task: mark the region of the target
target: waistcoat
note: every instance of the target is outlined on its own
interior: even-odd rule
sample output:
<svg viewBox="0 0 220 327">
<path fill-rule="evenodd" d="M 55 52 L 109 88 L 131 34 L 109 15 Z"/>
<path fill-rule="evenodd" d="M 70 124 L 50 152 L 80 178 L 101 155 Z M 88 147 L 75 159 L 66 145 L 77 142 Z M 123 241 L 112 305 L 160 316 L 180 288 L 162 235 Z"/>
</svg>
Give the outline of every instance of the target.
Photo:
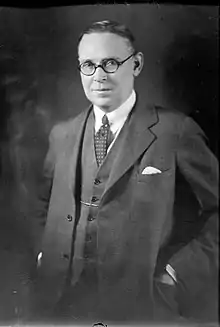
<svg viewBox="0 0 220 327">
<path fill-rule="evenodd" d="M 98 167 L 95 154 L 94 139 L 94 127 L 95 121 L 93 112 L 92 110 L 87 120 L 82 143 L 81 160 L 78 160 L 78 165 L 80 165 L 80 176 L 81 182 L 80 188 L 77 186 L 77 191 L 81 193 L 81 202 L 79 220 L 77 228 L 74 249 L 72 268 L 72 286 L 78 280 L 79 274 L 78 270 L 82 271 L 82 268 L 91 264 L 96 265 L 98 261 L 98 246 L 97 242 L 98 236 L 98 218 L 97 218 L 100 200 L 101 199 L 112 168 L 114 164 L 114 160 L 118 151 L 120 151 L 120 147 L 124 137 L 127 124 L 127 120 L 110 150 L 107 154 L 101 166 Z"/>
</svg>

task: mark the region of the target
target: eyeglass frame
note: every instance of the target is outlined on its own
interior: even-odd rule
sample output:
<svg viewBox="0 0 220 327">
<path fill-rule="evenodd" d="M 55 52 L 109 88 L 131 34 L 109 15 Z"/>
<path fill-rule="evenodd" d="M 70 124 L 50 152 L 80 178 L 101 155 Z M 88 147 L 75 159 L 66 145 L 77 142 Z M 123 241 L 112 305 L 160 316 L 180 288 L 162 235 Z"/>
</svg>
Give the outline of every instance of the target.
<svg viewBox="0 0 220 327">
<path fill-rule="evenodd" d="M 104 63 L 100 64 L 96 64 L 91 62 L 93 61 L 89 61 L 93 64 L 94 70 L 94 72 L 93 73 L 88 75 L 89 74 L 85 74 L 81 71 L 81 67 L 86 61 L 78 65 L 77 67 L 82 74 L 86 76 L 90 76 L 94 75 L 96 71 L 99 67 L 103 69 L 104 72 L 108 74 L 112 74 L 116 72 L 119 68 L 122 65 L 128 60 L 133 57 L 136 53 L 137 52 L 133 52 L 132 54 L 122 61 L 118 61 L 117 59 L 113 58 L 107 58 L 102 60 L 102 62 L 105 61 L 113 60 L 115 61 L 117 65 L 117 69 L 113 72 L 108 72 L 104 69 L 103 64 Z"/>
</svg>

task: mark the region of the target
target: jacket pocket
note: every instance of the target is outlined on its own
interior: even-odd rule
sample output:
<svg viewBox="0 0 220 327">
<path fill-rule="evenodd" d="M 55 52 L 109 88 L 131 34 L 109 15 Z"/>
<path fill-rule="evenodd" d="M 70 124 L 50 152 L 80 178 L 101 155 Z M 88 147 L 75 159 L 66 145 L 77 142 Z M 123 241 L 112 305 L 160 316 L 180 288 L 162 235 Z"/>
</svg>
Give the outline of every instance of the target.
<svg viewBox="0 0 220 327">
<path fill-rule="evenodd" d="M 166 177 L 166 178 L 171 176 L 172 174 L 171 169 L 166 169 L 160 172 L 161 173 L 147 174 L 143 174 L 141 173 L 137 174 L 137 181 L 139 182 L 143 182 L 147 183 L 151 181 L 161 180 L 162 178 Z"/>
<path fill-rule="evenodd" d="M 169 285 L 162 282 L 157 279 L 155 279 L 154 282 L 154 287 L 155 295 L 156 305 L 164 307 L 164 309 L 171 313 L 172 315 L 172 313 L 177 316 L 180 316 L 179 307 L 178 303 L 176 299 L 177 288 L 176 285 Z"/>
</svg>

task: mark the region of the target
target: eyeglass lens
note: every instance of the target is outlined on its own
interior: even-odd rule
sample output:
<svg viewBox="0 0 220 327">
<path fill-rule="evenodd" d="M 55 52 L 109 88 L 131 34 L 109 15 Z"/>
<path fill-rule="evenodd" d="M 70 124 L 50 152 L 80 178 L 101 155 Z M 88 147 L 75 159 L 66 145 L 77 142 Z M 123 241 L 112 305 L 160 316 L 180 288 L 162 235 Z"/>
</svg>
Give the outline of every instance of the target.
<svg viewBox="0 0 220 327">
<path fill-rule="evenodd" d="M 115 72 L 118 68 L 118 64 L 116 60 L 112 59 L 110 60 L 103 60 L 101 64 L 100 65 L 103 69 L 105 72 L 110 73 Z M 97 66 L 93 63 L 89 61 L 80 65 L 80 69 L 83 74 L 87 74 L 89 75 L 94 73 Z"/>
</svg>

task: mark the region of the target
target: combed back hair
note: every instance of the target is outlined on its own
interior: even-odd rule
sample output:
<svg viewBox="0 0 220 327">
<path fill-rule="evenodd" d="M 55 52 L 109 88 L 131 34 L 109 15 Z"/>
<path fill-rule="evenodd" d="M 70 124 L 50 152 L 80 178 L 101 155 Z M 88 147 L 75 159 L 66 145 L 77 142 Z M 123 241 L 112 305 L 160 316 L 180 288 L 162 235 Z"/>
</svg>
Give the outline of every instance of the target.
<svg viewBox="0 0 220 327">
<path fill-rule="evenodd" d="M 119 23 L 115 21 L 103 20 L 104 21 L 95 22 L 93 23 L 84 30 L 81 34 L 78 41 L 78 46 L 82 39 L 85 34 L 100 33 L 110 33 L 118 35 L 124 38 L 127 42 L 128 47 L 131 52 L 135 52 L 135 47 L 134 42 L 135 44 L 135 39 L 133 35 L 129 29 L 124 25 L 120 24 Z"/>
</svg>

